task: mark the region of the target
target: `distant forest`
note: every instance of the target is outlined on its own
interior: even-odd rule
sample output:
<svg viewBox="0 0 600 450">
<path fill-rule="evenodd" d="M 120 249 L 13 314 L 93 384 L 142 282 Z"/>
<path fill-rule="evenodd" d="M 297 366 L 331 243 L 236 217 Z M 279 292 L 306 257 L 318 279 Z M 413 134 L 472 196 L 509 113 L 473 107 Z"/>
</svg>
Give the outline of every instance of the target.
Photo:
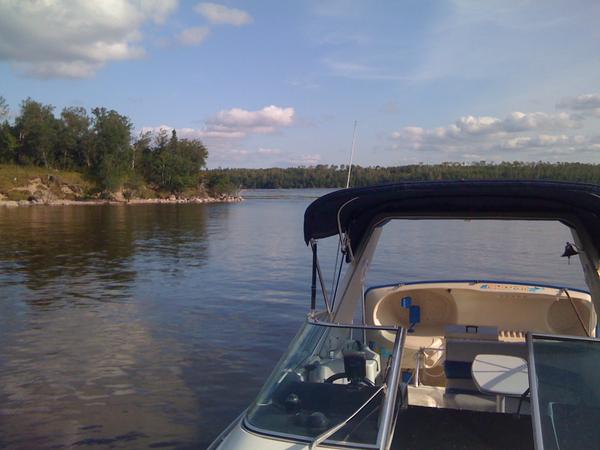
<svg viewBox="0 0 600 450">
<path fill-rule="evenodd" d="M 423 181 L 469 179 L 531 179 L 584 182 L 600 184 L 600 164 L 530 162 L 508 162 L 498 163 L 479 162 L 475 163 L 445 163 L 432 165 L 420 164 L 391 167 L 364 167 L 356 166 L 352 167 L 351 186 L 355 187 L 407 181 Z M 319 165 L 315 167 L 252 169 L 215 169 L 210 172 L 226 179 L 234 185 L 243 188 L 333 188 L 346 187 L 347 166 L 337 166 Z"/>
</svg>

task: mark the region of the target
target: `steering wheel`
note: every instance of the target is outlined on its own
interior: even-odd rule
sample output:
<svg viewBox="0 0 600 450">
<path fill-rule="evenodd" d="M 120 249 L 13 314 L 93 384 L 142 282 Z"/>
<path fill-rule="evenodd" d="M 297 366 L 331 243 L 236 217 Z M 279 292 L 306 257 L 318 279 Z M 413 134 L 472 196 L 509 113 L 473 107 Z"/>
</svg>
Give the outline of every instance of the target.
<svg viewBox="0 0 600 450">
<path fill-rule="evenodd" d="M 367 378 L 363 378 L 359 379 L 351 379 L 349 385 L 360 385 L 373 387 L 375 385 L 372 381 Z M 333 382 L 343 378 L 348 378 L 348 375 L 344 372 L 340 372 L 342 373 L 337 373 L 327 378 L 324 382 L 327 383 L 333 383 Z"/>
</svg>

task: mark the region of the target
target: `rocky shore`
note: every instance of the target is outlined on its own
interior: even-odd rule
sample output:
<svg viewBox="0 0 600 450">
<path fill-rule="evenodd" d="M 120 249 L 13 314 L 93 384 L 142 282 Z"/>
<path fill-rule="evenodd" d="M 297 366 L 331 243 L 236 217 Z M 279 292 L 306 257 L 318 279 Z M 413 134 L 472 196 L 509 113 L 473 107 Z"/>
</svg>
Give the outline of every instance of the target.
<svg viewBox="0 0 600 450">
<path fill-rule="evenodd" d="M 76 184 L 70 184 L 56 177 L 49 176 L 44 178 L 38 177 L 29 179 L 26 185 L 13 188 L 4 193 L 0 192 L 0 207 L 11 207 L 45 205 L 51 206 L 88 205 L 132 205 L 155 204 L 191 204 L 218 203 L 235 203 L 243 200 L 242 196 L 226 194 L 211 195 L 201 190 L 193 195 L 167 195 L 152 197 L 155 191 L 150 191 L 151 196 L 147 196 L 148 190 L 143 198 L 136 195 L 136 191 L 121 190 L 109 193 L 98 193 L 91 198 L 87 197 L 83 188 Z"/>
<path fill-rule="evenodd" d="M 127 199 L 129 200 L 101 200 L 97 199 L 87 200 L 78 200 L 58 199 L 45 201 L 29 200 L 21 200 L 17 201 L 11 200 L 0 200 L 0 207 L 11 207 L 34 206 L 40 205 L 51 206 L 91 205 L 133 205 L 156 204 L 199 204 L 222 203 L 235 203 L 243 201 L 243 197 L 239 196 L 221 195 L 223 196 L 213 197 L 173 198 Z"/>
</svg>

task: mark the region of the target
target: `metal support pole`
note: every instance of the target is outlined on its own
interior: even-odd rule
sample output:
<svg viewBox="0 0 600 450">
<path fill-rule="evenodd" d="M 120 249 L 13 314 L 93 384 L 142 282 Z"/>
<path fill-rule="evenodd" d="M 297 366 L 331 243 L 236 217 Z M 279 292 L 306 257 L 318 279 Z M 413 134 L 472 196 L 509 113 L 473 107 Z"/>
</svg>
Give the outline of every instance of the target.
<svg viewBox="0 0 600 450">
<path fill-rule="evenodd" d="M 316 260 L 316 268 L 321 288 L 325 305 L 326 309 L 330 316 L 331 316 L 332 312 L 332 309 L 329 302 L 323 276 L 319 262 L 318 257 Z"/>
<path fill-rule="evenodd" d="M 415 355 L 416 357 L 415 372 L 414 377 L 415 375 L 414 382 L 414 386 L 417 387 L 419 386 L 420 368 L 422 358 L 424 354 L 424 352 L 421 348 Z"/>
<path fill-rule="evenodd" d="M 399 382 L 401 378 L 401 363 L 406 332 L 404 328 L 399 328 L 396 333 L 392 359 L 392 365 L 391 370 L 386 381 L 387 385 L 387 391 L 382 408 L 382 412 L 380 422 L 381 423 L 378 436 L 377 443 L 380 450 L 389 450 L 392 442 L 393 435 L 395 428 L 395 414 L 396 400 Z"/>
<path fill-rule="evenodd" d="M 316 308 L 316 288 L 317 266 L 317 243 L 312 239 L 310 243 L 312 250 L 313 255 L 312 266 L 312 271 L 311 294 L 311 309 L 313 312 Z"/>
</svg>

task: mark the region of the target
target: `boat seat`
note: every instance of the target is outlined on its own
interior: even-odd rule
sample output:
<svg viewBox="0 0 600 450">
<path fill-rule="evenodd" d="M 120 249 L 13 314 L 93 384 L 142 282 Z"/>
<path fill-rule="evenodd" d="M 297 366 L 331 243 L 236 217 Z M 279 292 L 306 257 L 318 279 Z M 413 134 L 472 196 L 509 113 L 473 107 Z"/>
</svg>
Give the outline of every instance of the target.
<svg viewBox="0 0 600 450">
<path fill-rule="evenodd" d="M 525 343 L 517 342 L 506 342 L 489 340 L 446 338 L 446 359 L 444 365 L 446 376 L 449 380 L 454 379 L 464 379 L 471 380 L 471 368 L 474 358 L 480 354 L 493 354 L 515 356 L 528 360 L 528 351 Z"/>
</svg>

